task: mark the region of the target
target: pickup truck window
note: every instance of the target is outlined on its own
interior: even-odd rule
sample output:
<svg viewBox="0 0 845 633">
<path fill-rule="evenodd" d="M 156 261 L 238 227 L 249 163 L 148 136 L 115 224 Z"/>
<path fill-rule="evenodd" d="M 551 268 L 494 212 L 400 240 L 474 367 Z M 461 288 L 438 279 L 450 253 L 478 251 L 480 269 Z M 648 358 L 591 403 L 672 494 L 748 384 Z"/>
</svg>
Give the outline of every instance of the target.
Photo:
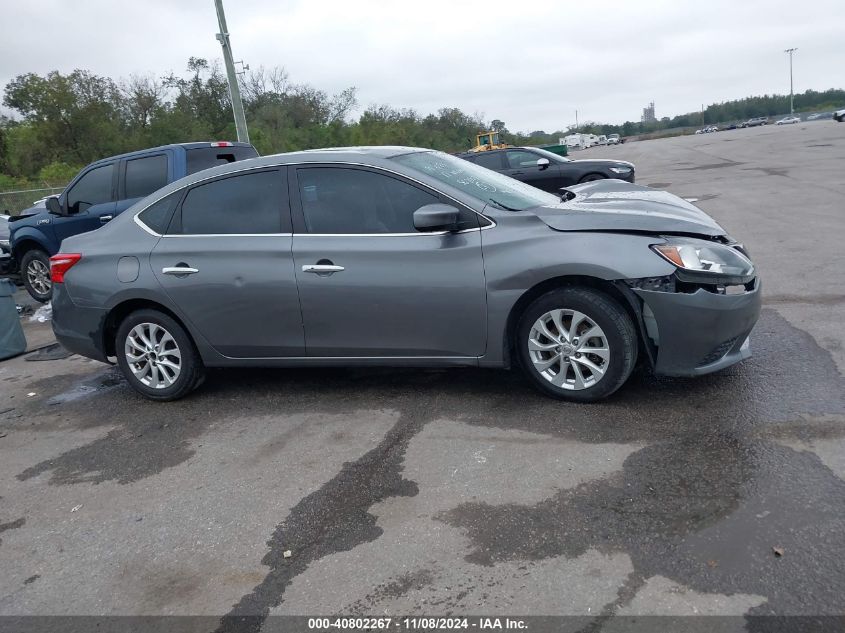
<svg viewBox="0 0 845 633">
<path fill-rule="evenodd" d="M 290 216 L 288 211 L 284 231 L 282 227 L 282 208 L 287 209 L 287 191 L 280 173 L 276 170 L 243 174 L 225 178 L 196 186 L 189 190 L 181 206 L 180 222 L 171 225 L 169 233 L 188 235 L 233 234 L 272 234 L 290 231 Z"/>
<path fill-rule="evenodd" d="M 69 213 L 77 213 L 87 210 L 90 206 L 112 201 L 112 183 L 114 168 L 114 164 L 109 164 L 92 169 L 82 176 L 67 193 L 67 204 Z"/>
<path fill-rule="evenodd" d="M 167 158 L 165 154 L 157 155 L 129 160 L 126 162 L 125 183 L 125 197 L 128 199 L 144 197 L 168 184 L 167 163 Z"/>
<path fill-rule="evenodd" d="M 252 146 L 230 146 L 228 147 L 212 147 L 191 149 L 187 150 L 187 174 L 191 174 L 217 166 L 241 160 L 258 157 L 257 151 Z"/>
</svg>

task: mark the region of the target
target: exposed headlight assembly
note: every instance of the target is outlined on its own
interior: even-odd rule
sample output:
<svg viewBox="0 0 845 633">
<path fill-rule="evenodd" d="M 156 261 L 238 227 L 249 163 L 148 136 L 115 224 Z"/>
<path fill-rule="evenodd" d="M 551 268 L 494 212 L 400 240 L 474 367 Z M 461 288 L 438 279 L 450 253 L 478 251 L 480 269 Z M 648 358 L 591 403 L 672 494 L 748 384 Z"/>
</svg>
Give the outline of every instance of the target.
<svg viewBox="0 0 845 633">
<path fill-rule="evenodd" d="M 677 277 L 682 280 L 700 283 L 727 284 L 744 284 L 750 282 L 755 276 L 754 264 L 736 248 L 708 241 L 689 238 L 667 238 L 665 243 L 650 246 L 655 252 L 678 268 Z"/>
<path fill-rule="evenodd" d="M 619 174 L 626 174 L 632 172 L 631 168 L 627 167 L 610 167 L 609 170 L 614 173 Z"/>
</svg>

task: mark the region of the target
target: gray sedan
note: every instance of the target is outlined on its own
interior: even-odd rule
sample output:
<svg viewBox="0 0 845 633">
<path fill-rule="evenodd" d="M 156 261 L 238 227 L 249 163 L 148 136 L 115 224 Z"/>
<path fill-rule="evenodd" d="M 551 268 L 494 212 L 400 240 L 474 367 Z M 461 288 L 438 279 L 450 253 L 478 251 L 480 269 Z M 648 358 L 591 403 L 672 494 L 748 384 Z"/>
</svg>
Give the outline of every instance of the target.
<svg viewBox="0 0 845 633">
<path fill-rule="evenodd" d="M 760 312 L 760 283 L 747 251 L 706 214 L 675 195 L 618 180 L 602 180 L 569 187 L 560 198 L 450 155 L 416 148 L 380 147 L 309 151 L 258 158 L 197 173 L 159 190 L 96 231 L 67 239 L 52 260 L 54 333 L 72 352 L 119 365 L 133 389 L 154 400 L 174 400 L 201 384 L 206 367 L 356 365 L 521 367 L 532 384 L 551 396 L 580 401 L 601 399 L 619 389 L 639 360 L 663 375 L 694 376 L 719 370 L 750 356 L 748 338 Z"/>
</svg>

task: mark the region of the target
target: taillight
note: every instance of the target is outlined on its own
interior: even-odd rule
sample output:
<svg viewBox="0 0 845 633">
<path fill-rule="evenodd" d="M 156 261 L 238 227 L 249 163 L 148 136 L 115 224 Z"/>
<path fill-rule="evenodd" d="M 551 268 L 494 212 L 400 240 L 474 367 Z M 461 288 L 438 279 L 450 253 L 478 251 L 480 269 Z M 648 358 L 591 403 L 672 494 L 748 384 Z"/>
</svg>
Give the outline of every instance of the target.
<svg viewBox="0 0 845 633">
<path fill-rule="evenodd" d="M 211 147 L 229 147 L 233 146 L 233 143 L 228 141 L 219 141 L 215 142 L 210 142 Z"/>
<path fill-rule="evenodd" d="M 64 276 L 68 270 L 81 260 L 82 255 L 78 253 L 60 253 L 50 257 L 50 265 L 51 281 L 54 283 L 64 283 Z"/>
</svg>

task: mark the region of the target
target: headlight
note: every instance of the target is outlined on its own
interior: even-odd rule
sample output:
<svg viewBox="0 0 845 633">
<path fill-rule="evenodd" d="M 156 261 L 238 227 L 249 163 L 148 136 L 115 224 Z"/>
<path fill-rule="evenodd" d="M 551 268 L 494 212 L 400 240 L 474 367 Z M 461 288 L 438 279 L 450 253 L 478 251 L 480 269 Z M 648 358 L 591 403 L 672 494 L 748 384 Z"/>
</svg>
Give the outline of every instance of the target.
<svg viewBox="0 0 845 633">
<path fill-rule="evenodd" d="M 654 251 L 682 271 L 691 273 L 689 278 L 704 281 L 712 276 L 714 283 L 746 283 L 752 279 L 755 273 L 754 266 L 750 260 L 736 249 L 728 246 L 703 240 L 689 239 L 669 239 L 664 243 L 650 246 Z"/>
<path fill-rule="evenodd" d="M 630 172 L 632 168 L 624 167 L 610 167 L 609 170 L 617 174 L 626 174 Z"/>
<path fill-rule="evenodd" d="M 4 248 L 8 250 L 11 250 L 10 244 L 10 240 L 0 240 L 0 247 Z"/>
</svg>

